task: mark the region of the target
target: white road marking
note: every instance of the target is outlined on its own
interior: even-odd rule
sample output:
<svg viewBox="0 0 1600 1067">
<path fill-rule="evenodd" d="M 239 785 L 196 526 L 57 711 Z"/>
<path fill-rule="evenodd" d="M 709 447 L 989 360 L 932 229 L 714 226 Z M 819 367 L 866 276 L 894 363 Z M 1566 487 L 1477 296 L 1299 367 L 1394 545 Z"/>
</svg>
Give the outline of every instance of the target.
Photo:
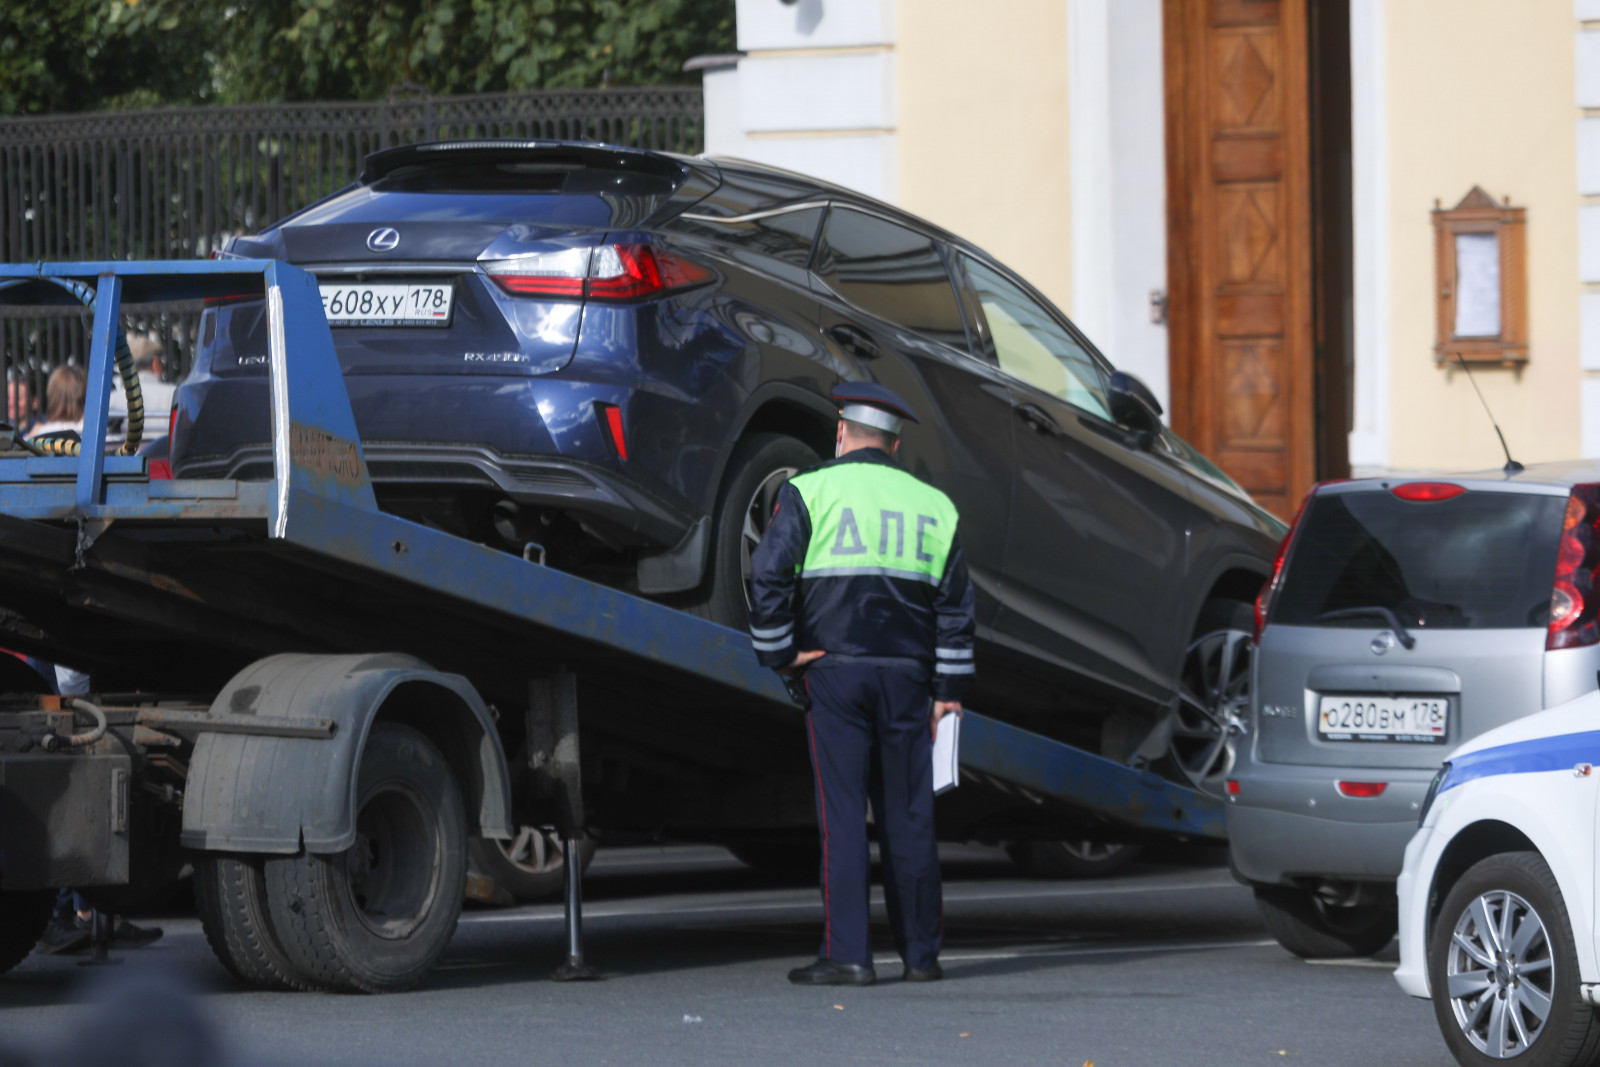
<svg viewBox="0 0 1600 1067">
<path fill-rule="evenodd" d="M 1271 946 L 1277 943 L 1271 939 L 1230 941 L 1193 941 L 1143 944 L 1119 946 L 1082 946 L 1065 949 L 1051 949 L 1041 950 L 1021 948 L 1000 952 L 978 953 L 947 953 L 940 956 L 941 964 L 995 960 L 1115 955 L 1126 955 L 1192 951 L 1206 951 Z M 874 957 L 874 967 L 891 965 L 901 962 L 897 955 Z"/>
<path fill-rule="evenodd" d="M 1230 876 L 1215 880 L 1195 882 L 1155 882 L 1135 884 L 1087 884 L 1051 889 L 982 893 L 946 893 L 946 905 L 954 904 L 1039 899 L 1122 896 L 1155 892 L 1188 892 L 1200 890 L 1239 889 Z M 655 915 L 662 916 L 708 913 L 735 915 L 746 912 L 797 910 L 815 911 L 821 909 L 820 898 L 787 901 L 684 906 L 661 905 L 647 906 L 585 907 L 584 919 Z M 488 915 L 463 916 L 460 922 L 465 925 L 518 922 L 561 921 L 565 915 L 558 906 L 546 906 L 537 911 L 521 911 Z M 881 893 L 874 889 L 873 903 L 882 904 Z"/>
</svg>

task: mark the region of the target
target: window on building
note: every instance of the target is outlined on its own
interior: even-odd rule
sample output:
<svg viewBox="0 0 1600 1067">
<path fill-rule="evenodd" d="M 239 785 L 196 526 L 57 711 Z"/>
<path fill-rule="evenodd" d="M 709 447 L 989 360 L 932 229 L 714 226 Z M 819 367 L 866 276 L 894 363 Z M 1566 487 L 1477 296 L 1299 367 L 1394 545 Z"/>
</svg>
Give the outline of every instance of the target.
<svg viewBox="0 0 1600 1067">
<path fill-rule="evenodd" d="M 966 349 L 967 339 L 959 304 L 939 250 L 932 238 L 868 213 L 836 206 L 829 210 L 815 270 L 833 292 L 856 307 L 951 346 Z"/>
<path fill-rule="evenodd" d="M 1090 354 L 1047 309 L 1008 279 L 975 259 L 963 255 L 963 271 L 979 305 L 977 312 L 984 318 L 980 331 L 990 338 L 998 364 L 1007 373 L 1047 393 L 1111 422 L 1103 371 Z"/>
<path fill-rule="evenodd" d="M 1526 303 L 1525 210 L 1500 203 L 1475 186 L 1456 207 L 1446 210 L 1436 206 L 1433 217 L 1436 240 L 1437 316 L 1435 359 L 1442 364 L 1460 360 L 1518 366 L 1528 359 Z"/>
</svg>

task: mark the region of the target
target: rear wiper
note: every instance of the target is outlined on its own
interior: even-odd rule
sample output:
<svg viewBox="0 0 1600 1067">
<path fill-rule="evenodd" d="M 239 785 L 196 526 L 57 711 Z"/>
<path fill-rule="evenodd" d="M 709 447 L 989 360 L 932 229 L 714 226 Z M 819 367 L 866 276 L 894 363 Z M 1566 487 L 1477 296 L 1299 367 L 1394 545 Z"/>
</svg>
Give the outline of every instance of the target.
<svg viewBox="0 0 1600 1067">
<path fill-rule="evenodd" d="M 1373 605 L 1342 609 L 1326 612 L 1316 617 L 1315 622 L 1331 621 L 1339 619 L 1378 616 L 1385 620 L 1405 649 L 1410 650 L 1415 646 L 1415 639 L 1400 621 L 1392 609 L 1384 606 Z"/>
</svg>

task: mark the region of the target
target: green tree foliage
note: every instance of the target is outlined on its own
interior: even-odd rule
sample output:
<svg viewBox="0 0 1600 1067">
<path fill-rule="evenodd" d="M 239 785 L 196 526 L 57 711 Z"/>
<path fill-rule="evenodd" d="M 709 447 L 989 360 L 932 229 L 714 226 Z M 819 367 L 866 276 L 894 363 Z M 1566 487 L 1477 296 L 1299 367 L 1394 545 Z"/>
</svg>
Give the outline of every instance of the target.
<svg viewBox="0 0 1600 1067">
<path fill-rule="evenodd" d="M 730 51 L 734 46 L 733 0 L 0 0 L 0 109 L 9 114 L 165 103 L 228 103 L 379 98 L 399 87 L 417 87 L 436 95 L 507 90 L 659 84 L 685 81 L 681 63 L 695 54 Z"/>
<path fill-rule="evenodd" d="M 204 103 L 211 95 L 212 71 L 205 25 L 160 14 L 131 25 L 121 17 L 127 0 L 0 0 L 0 115 L 7 116 L 113 107 L 152 106 L 167 103 Z"/>
</svg>

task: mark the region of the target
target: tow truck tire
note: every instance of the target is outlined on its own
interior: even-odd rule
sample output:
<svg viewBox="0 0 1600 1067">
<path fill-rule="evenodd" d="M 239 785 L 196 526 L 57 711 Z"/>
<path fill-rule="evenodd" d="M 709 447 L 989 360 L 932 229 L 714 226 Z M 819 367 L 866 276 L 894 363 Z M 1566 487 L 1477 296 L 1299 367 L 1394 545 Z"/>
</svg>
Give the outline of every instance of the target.
<svg viewBox="0 0 1600 1067">
<path fill-rule="evenodd" d="M 362 755 L 357 784 L 356 843 L 342 853 L 270 857 L 264 865 L 271 918 L 290 960 L 317 983 L 339 990 L 373 993 L 405 990 L 423 981 L 448 945 L 460 916 L 465 888 L 467 834 L 463 799 L 443 755 L 421 732 L 406 726 L 381 721 L 373 726 Z"/>
<path fill-rule="evenodd" d="M 55 894 L 53 890 L 36 891 L 0 891 L 0 973 L 6 973 L 28 956 L 46 929 L 52 912 Z"/>
<path fill-rule="evenodd" d="M 272 927 L 261 856 L 207 853 L 195 862 L 193 880 L 195 903 L 208 943 L 223 966 L 241 982 L 264 989 L 309 991 L 318 988 L 289 958 Z"/>
<path fill-rule="evenodd" d="M 1143 852 L 1143 846 L 1137 843 L 1084 841 L 1033 841 L 1015 842 L 1006 846 L 1007 854 L 1022 872 L 1034 878 L 1055 880 L 1106 877 L 1125 867 Z"/>
<path fill-rule="evenodd" d="M 1398 925 L 1395 908 L 1384 905 L 1331 906 L 1323 904 L 1311 891 L 1289 886 L 1256 886 L 1255 896 L 1259 911 L 1268 930 L 1281 946 L 1296 956 L 1307 959 L 1327 959 L 1371 956 L 1393 940 Z"/>
<path fill-rule="evenodd" d="M 739 630 L 747 628 L 749 612 L 745 587 L 749 553 L 769 522 L 776 491 L 789 477 L 820 462 L 817 453 L 799 439 L 779 434 L 754 434 L 740 444 L 729 462 L 712 527 L 713 538 L 705 581 L 686 606 L 693 614 Z"/>
</svg>

